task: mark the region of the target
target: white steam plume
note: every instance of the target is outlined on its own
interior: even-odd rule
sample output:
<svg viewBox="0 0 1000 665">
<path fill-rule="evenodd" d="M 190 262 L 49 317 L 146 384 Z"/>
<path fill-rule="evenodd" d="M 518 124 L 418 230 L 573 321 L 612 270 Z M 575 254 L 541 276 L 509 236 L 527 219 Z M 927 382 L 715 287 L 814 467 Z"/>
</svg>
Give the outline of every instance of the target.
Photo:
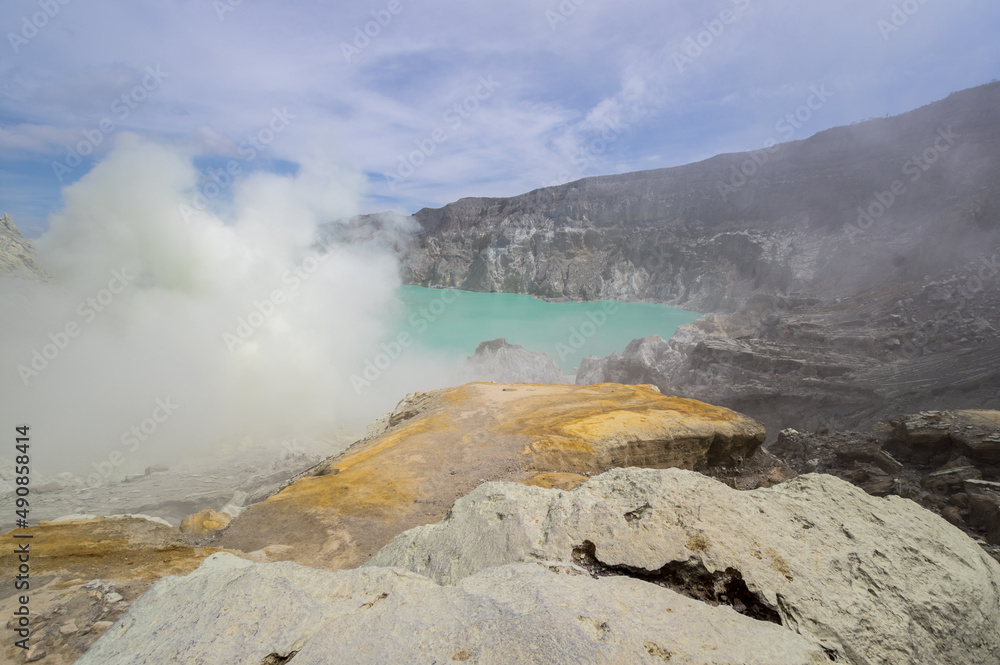
<svg viewBox="0 0 1000 665">
<path fill-rule="evenodd" d="M 419 358 L 400 358 L 375 389 L 358 396 L 348 380 L 376 350 L 398 305 L 399 270 L 393 253 L 370 243 L 316 248 L 317 225 L 355 214 L 360 179 L 309 159 L 295 177 L 256 173 L 233 185 L 233 205 L 225 213 L 197 215 L 186 224 L 178 207 L 190 204 L 198 176 L 188 156 L 131 135 L 122 135 L 114 151 L 80 181 L 64 190 L 65 210 L 52 218 L 50 231 L 37 242 L 40 262 L 56 277 L 53 285 L 9 280 L 0 281 L 4 322 L 0 332 L 2 423 L 29 423 L 33 436 L 33 463 L 46 472 L 71 471 L 85 475 L 113 466 L 117 477 L 150 464 L 211 456 L 250 437 L 257 442 L 292 435 L 329 439 L 346 430 L 355 432 L 411 389 L 441 386 L 445 371 Z M 394 228 L 405 229 L 413 221 L 400 217 Z"/>
</svg>

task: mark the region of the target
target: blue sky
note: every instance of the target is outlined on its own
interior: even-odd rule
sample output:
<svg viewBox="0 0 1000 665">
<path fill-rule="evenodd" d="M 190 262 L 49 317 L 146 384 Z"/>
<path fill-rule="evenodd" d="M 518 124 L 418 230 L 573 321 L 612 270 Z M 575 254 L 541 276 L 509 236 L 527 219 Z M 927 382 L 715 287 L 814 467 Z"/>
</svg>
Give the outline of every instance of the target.
<svg viewBox="0 0 1000 665">
<path fill-rule="evenodd" d="M 345 3 L 232 0 L 5 0 L 0 13 L 0 211 L 9 212 L 29 237 L 40 235 L 61 203 L 60 188 L 82 177 L 125 130 L 186 151 L 205 171 L 237 161 L 241 175 L 257 170 L 294 173 L 306 154 L 317 150 L 363 178 L 363 211 L 436 207 L 465 196 L 505 196 L 582 177 L 685 164 L 721 153 L 760 148 L 768 139 L 790 138 L 776 124 L 808 101 L 814 88 L 828 92 L 790 137 L 797 140 L 833 126 L 903 112 L 1000 76 L 1000 3 L 990 0 L 842 0 L 816 3 L 787 0 L 717 0 L 705 1 L 509 0 L 501 4 L 440 0 L 377 0 Z"/>
</svg>

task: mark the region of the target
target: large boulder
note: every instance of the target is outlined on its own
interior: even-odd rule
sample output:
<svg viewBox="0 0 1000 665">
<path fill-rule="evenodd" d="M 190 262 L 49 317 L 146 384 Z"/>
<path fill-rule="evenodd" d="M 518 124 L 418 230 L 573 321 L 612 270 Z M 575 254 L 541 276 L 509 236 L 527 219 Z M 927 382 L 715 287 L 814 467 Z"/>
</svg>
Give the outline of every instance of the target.
<svg viewBox="0 0 1000 665">
<path fill-rule="evenodd" d="M 990 466 L 1000 466 L 1000 411 L 990 410 L 956 410 L 952 411 L 928 411 L 903 416 L 894 423 L 894 439 L 891 443 L 898 452 L 919 461 L 947 460 L 949 456 L 965 455 L 978 464 Z"/>
<path fill-rule="evenodd" d="M 759 622 L 722 607 L 712 607 L 661 587 L 625 577 L 593 579 L 574 565 L 517 564 L 489 569 L 463 579 L 456 586 L 439 586 L 428 578 L 397 569 L 371 568 L 329 573 L 291 563 L 254 564 L 227 554 L 213 555 L 193 574 L 160 580 L 76 665 L 123 665 L 176 662 L 227 665 L 231 663 L 317 665 L 332 663 L 399 665 L 463 662 L 486 664 L 643 663 L 823 664 L 830 661 L 819 643 L 780 626 Z"/>
<path fill-rule="evenodd" d="M 965 493 L 968 497 L 969 509 L 969 520 L 971 525 L 983 531 L 989 542 L 995 545 L 1000 545 L 1000 483 L 972 479 L 964 482 Z"/>
<path fill-rule="evenodd" d="M 210 508 L 190 515 L 181 522 L 179 529 L 182 533 L 193 536 L 203 536 L 218 532 L 226 528 L 232 520 L 232 516 L 224 512 L 218 512 Z"/>
<path fill-rule="evenodd" d="M 898 497 L 876 498 L 833 476 L 809 474 L 771 488 L 740 492 L 699 474 L 682 470 L 616 469 L 570 492 L 490 482 L 456 503 L 446 520 L 401 534 L 365 565 L 403 567 L 449 585 L 485 569 L 524 561 L 559 561 L 581 565 L 597 576 L 624 576 L 666 586 L 711 604 L 724 604 L 765 623 L 770 621 L 820 641 L 839 663 L 896 665 L 1000 662 L 1000 566 L 958 529 L 910 501 Z"/>
<path fill-rule="evenodd" d="M 761 424 L 730 410 L 687 399 L 662 395 L 654 387 L 607 384 L 588 386 L 477 383 L 416 395 L 397 406 L 385 430 L 329 460 L 308 476 L 242 513 L 215 542 L 222 547 L 257 553 L 266 560 L 291 560 L 332 570 L 360 565 L 398 534 L 410 528 L 442 519 L 455 501 L 484 481 L 507 480 L 546 486 L 572 487 L 610 468 L 622 466 L 704 468 L 711 465 L 730 465 L 750 457 L 766 438 Z"/>
</svg>

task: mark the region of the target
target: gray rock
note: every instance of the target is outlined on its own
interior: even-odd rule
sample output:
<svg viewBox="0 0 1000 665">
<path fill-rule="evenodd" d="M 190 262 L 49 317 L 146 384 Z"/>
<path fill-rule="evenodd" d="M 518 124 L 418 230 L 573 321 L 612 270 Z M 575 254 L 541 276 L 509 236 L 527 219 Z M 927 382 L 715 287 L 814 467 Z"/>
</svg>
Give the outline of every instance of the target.
<svg viewBox="0 0 1000 665">
<path fill-rule="evenodd" d="M 559 365 L 544 353 L 531 351 L 519 345 L 508 343 L 504 337 L 480 343 L 473 354 L 464 360 L 458 371 L 457 384 L 472 381 L 492 381 L 502 383 L 568 383 Z"/>
<path fill-rule="evenodd" d="M 805 475 L 772 488 L 740 492 L 691 471 L 619 469 L 600 475 L 572 492 L 496 483 L 486 483 L 456 503 L 445 521 L 404 532 L 378 553 L 367 566 L 402 566 L 449 584 L 484 569 L 517 561 L 559 561 L 580 563 L 599 575 L 625 575 L 668 585 L 694 597 L 731 605 L 755 617 L 778 619 L 786 628 L 824 641 L 845 662 L 858 664 L 1000 663 L 1000 566 L 958 529 L 910 501 L 896 497 L 877 499 L 832 476 Z"/>
<path fill-rule="evenodd" d="M 970 524 L 986 533 L 987 541 L 995 545 L 1000 545 L 1000 483 L 978 480 L 967 480 L 964 485 L 968 500 L 969 520 Z"/>
<path fill-rule="evenodd" d="M 1000 411 L 992 410 L 973 409 L 948 411 L 930 411 L 902 416 L 894 425 L 895 448 L 915 459 L 928 460 L 942 454 L 965 455 L 977 464 L 1000 464 Z"/>
<path fill-rule="evenodd" d="M 205 665 L 240 663 L 279 663 L 294 658 L 295 665 L 444 663 L 463 660 L 496 665 L 512 663 L 577 664 L 663 663 L 828 664 L 821 643 L 780 626 L 743 617 L 728 607 L 712 607 L 655 585 L 625 577 L 592 579 L 579 567 L 565 564 L 517 564 L 490 569 L 468 577 L 455 586 L 439 586 L 425 577 L 397 569 L 367 568 L 329 573 L 289 563 L 253 564 L 228 554 L 215 554 L 190 576 L 165 578 L 149 589 L 76 665 L 121 665 L 147 663 L 196 662 Z"/>
<path fill-rule="evenodd" d="M 39 266 L 35 258 L 35 251 L 32 242 L 24 238 L 21 233 L 7 213 L 0 216 L 0 276 L 13 276 L 34 281 L 51 281 L 51 276 L 43 268 Z"/>
</svg>

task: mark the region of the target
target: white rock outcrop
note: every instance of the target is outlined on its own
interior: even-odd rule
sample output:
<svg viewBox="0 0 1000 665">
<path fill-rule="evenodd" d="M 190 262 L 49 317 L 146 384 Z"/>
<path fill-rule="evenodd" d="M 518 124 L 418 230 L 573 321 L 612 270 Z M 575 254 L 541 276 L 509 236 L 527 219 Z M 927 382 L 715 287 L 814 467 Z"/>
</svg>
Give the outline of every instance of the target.
<svg viewBox="0 0 1000 665">
<path fill-rule="evenodd" d="M 327 572 L 291 563 L 254 564 L 224 553 L 211 556 L 189 576 L 164 578 L 148 591 L 79 661 L 76 665 L 127 665 L 145 663 L 175 663 L 273 665 L 290 661 L 297 665 L 344 663 L 377 665 L 470 662 L 486 665 L 545 663 L 637 664 L 641 663 L 820 664 L 829 662 L 820 645 L 779 626 L 743 617 L 727 607 L 712 607 L 660 587 L 625 577 L 594 580 L 578 567 L 562 564 L 517 564 L 492 568 L 468 577 L 455 586 L 439 586 L 430 579 L 400 569 L 372 568 Z"/>
<path fill-rule="evenodd" d="M 599 575 L 627 575 L 670 586 L 713 603 L 727 603 L 758 617 L 776 619 L 793 632 L 813 637 L 836 652 L 838 661 L 862 665 L 887 664 L 1000 663 L 1000 566 L 960 530 L 911 501 L 897 497 L 876 498 L 833 476 L 811 474 L 768 489 L 740 492 L 697 473 L 681 470 L 615 469 L 570 492 L 504 483 L 486 483 L 456 503 L 445 521 L 402 533 L 365 565 L 401 566 L 449 585 L 483 569 L 521 561 L 578 562 Z"/>
<path fill-rule="evenodd" d="M 832 476 L 806 475 L 772 488 L 741 492 L 692 471 L 628 468 L 606 472 L 570 492 L 509 483 L 485 483 L 455 504 L 445 521 L 402 533 L 362 568 L 328 572 L 290 563 L 252 563 L 226 553 L 213 554 L 191 575 L 161 579 L 78 661 L 79 665 L 123 665 L 172 662 L 318 665 L 322 663 L 581 663 L 822 664 L 883 665 L 1000 662 L 1000 566 L 954 526 L 906 499 L 873 497 Z"/>
</svg>

